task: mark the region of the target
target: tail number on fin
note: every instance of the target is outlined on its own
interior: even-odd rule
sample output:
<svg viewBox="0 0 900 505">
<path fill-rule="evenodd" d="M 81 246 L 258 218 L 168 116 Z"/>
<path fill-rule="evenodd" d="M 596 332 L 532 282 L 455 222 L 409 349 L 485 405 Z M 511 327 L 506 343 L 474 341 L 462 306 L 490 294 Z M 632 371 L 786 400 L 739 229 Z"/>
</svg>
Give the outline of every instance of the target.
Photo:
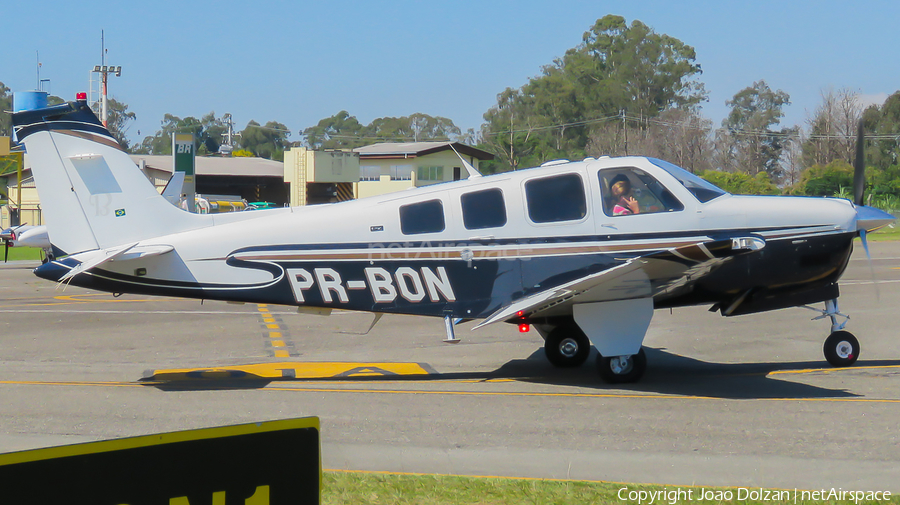
<svg viewBox="0 0 900 505">
<path fill-rule="evenodd" d="M 445 268 L 441 266 L 434 269 L 427 267 L 416 269 L 408 267 L 398 267 L 393 274 L 381 267 L 368 267 L 364 269 L 365 278 L 344 281 L 339 272 L 331 268 L 314 268 L 312 273 L 306 269 L 286 269 L 296 302 L 301 304 L 305 303 L 305 292 L 317 286 L 323 303 L 334 303 L 336 298 L 339 303 L 348 303 L 353 291 L 368 289 L 375 303 L 393 303 L 399 296 L 412 303 L 417 303 L 426 299 L 432 302 L 446 301 L 452 302 L 457 300 Z"/>
</svg>

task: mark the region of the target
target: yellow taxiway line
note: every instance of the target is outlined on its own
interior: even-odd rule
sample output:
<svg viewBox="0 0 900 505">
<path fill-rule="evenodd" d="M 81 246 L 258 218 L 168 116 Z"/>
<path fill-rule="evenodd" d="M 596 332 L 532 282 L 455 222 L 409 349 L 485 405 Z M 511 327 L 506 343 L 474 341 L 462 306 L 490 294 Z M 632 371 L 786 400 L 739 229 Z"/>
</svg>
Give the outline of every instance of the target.
<svg viewBox="0 0 900 505">
<path fill-rule="evenodd" d="M 387 362 L 370 363 L 348 362 L 276 362 L 222 367 L 155 370 L 145 376 L 143 380 L 158 381 L 178 381 L 204 379 L 319 379 L 373 376 L 408 376 L 427 375 L 436 373 L 426 365 L 418 363 Z"/>
</svg>

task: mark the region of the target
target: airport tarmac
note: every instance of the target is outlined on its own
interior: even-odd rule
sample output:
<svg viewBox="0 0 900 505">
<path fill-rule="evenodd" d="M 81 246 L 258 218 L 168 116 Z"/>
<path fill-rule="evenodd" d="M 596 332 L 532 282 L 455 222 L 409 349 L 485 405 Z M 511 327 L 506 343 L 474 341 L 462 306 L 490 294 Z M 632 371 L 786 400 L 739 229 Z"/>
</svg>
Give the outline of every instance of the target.
<svg viewBox="0 0 900 505">
<path fill-rule="evenodd" d="M 897 344 L 896 318 L 900 300 L 900 243 L 872 243 L 872 268 L 859 247 L 842 281 L 840 309 L 852 317 L 847 327 L 862 343 L 861 359 L 853 368 L 833 369 L 824 361 L 821 348 L 831 326 L 827 320 L 811 321 L 816 313 L 800 308 L 729 318 L 707 312 L 708 306 L 656 311 L 645 345 L 650 366 L 640 384 L 613 387 L 600 382 L 592 359 L 574 371 L 555 369 L 545 360 L 537 332 L 521 333 L 512 325 L 494 325 L 471 333 L 472 322 L 457 327 L 458 345 L 445 345 L 442 320 L 387 315 L 366 335 L 373 315 L 337 312 L 328 317 L 297 313 L 291 307 L 231 304 L 124 295 L 119 297 L 72 287 L 63 290 L 32 275 L 33 262 L 0 264 L 0 452 L 180 430 L 306 416 L 320 416 L 324 469 L 336 469 L 556 478 L 679 485 L 713 485 L 813 489 L 900 490 L 900 348 Z"/>
</svg>

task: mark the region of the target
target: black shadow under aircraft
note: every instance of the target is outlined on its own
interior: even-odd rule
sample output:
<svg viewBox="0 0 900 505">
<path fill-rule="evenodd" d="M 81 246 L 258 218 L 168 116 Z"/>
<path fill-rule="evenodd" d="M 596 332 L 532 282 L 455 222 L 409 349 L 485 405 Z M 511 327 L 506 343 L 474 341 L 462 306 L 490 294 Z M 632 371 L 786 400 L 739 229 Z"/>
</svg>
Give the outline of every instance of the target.
<svg viewBox="0 0 900 505">
<path fill-rule="evenodd" d="M 642 156 L 547 162 L 540 167 L 483 177 L 463 159 L 469 178 L 387 195 L 334 204 L 211 215 L 188 214 L 163 199 L 82 100 L 65 104 L 13 114 L 15 134 L 27 149 L 57 259 L 34 270 L 38 277 L 104 291 L 444 317 L 448 341 L 456 341 L 452 325 L 462 320 L 483 319 L 475 328 L 498 322 L 533 325 L 545 340 L 545 355 L 558 367 L 579 366 L 587 359 L 591 343 L 598 349 L 600 375 L 608 382 L 633 382 L 640 378 L 647 364 L 641 345 L 655 309 L 708 303 L 726 317 L 824 302 L 823 316 L 831 317 L 832 332 L 825 342 L 825 358 L 835 366 L 849 366 L 859 357 L 859 341 L 843 329 L 847 317 L 838 311 L 838 281 L 848 263 L 854 238 L 894 221 L 888 213 L 863 205 L 862 142 L 858 141 L 854 202 L 843 199 L 731 195 L 671 163 Z"/>
</svg>

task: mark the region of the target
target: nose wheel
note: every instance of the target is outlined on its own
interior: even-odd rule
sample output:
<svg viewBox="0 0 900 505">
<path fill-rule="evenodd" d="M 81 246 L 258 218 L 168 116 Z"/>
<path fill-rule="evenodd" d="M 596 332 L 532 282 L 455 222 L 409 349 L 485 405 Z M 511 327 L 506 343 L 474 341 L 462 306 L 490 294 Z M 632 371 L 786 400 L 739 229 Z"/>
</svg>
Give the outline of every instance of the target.
<svg viewBox="0 0 900 505">
<path fill-rule="evenodd" d="M 856 337 L 848 331 L 840 330 L 834 332 L 825 340 L 824 347 L 824 355 L 827 361 L 834 367 L 846 367 L 852 365 L 857 361 L 860 351 L 860 346 Z"/>
<path fill-rule="evenodd" d="M 825 310 L 816 309 L 808 306 L 803 307 L 820 313 L 820 316 L 813 318 L 815 320 L 830 318 L 832 325 L 832 333 L 826 338 L 823 349 L 826 360 L 834 367 L 847 367 L 853 365 L 858 359 L 860 352 L 860 345 L 856 337 L 851 333 L 843 329 L 849 320 L 849 316 L 841 313 L 838 308 L 837 299 L 825 300 Z"/>
</svg>

